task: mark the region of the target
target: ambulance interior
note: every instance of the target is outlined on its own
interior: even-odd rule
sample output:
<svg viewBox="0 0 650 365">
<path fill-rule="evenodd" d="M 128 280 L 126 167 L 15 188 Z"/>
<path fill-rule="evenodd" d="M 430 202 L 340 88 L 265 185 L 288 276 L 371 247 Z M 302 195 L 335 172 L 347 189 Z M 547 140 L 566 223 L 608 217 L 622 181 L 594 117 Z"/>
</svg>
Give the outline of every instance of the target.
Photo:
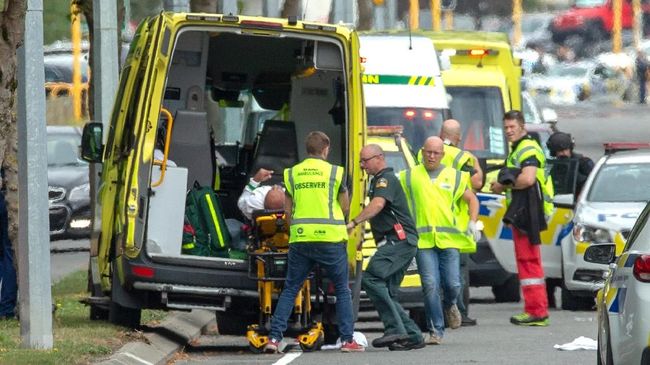
<svg viewBox="0 0 650 365">
<path fill-rule="evenodd" d="M 215 187 L 235 246 L 241 250 L 246 244 L 239 239 L 238 227 L 246 221 L 237 206 L 237 201 L 249 179 L 260 167 L 275 171 L 270 184 L 281 184 L 284 169 L 297 163 L 306 157 L 304 142 L 309 132 L 319 130 L 326 133 L 331 141 L 329 163 L 347 166 L 347 100 L 342 47 L 333 38 L 319 37 L 307 38 L 289 33 L 255 34 L 235 30 L 187 27 L 182 30 L 176 39 L 168 74 L 162 107 L 173 116 L 168 156 L 165 178 L 159 186 L 152 187 L 147 226 L 147 250 L 151 256 L 180 256 L 186 192 L 195 184 Z M 170 123 L 162 112 L 158 130 L 163 136 Z M 151 165 L 152 181 L 159 180 L 161 166 Z"/>
</svg>

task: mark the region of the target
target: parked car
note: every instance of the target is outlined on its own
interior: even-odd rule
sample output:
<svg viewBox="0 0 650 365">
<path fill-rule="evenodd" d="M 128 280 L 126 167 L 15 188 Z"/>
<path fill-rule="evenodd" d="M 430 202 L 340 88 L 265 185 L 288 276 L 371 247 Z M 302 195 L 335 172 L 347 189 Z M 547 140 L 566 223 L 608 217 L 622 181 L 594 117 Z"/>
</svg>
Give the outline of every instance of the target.
<svg viewBox="0 0 650 365">
<path fill-rule="evenodd" d="M 544 124 L 544 127 L 548 127 L 552 132 L 557 131 L 558 116 L 555 110 L 547 107 L 540 109 L 535 100 L 527 91 L 522 91 L 522 110 L 525 120 L 528 125 L 533 124 L 538 124 L 536 125 Z M 546 139 L 548 139 L 547 135 Z"/>
<path fill-rule="evenodd" d="M 550 30 L 550 26 L 554 16 L 552 13 L 526 13 L 522 15 L 521 26 L 521 37 L 518 44 L 514 44 L 514 47 L 519 48 L 538 46 L 542 48 L 546 52 L 550 52 L 553 50 L 554 46 L 552 39 L 552 34 Z M 510 30 L 510 35 L 512 39 L 512 30 Z"/>
<path fill-rule="evenodd" d="M 591 308 L 593 304 L 594 291 L 603 286 L 603 275 L 608 269 L 606 265 L 587 262 L 585 256 L 585 250 L 593 244 L 612 243 L 617 244 L 617 253 L 621 252 L 637 218 L 650 199 L 650 151 L 645 150 L 618 152 L 604 156 L 598 161 L 584 186 L 581 194 L 576 203 L 573 221 L 573 234 L 567 235 L 562 241 L 562 265 L 563 271 L 562 308 L 572 310 Z"/>
<path fill-rule="evenodd" d="M 613 69 L 601 63 L 589 61 L 568 64 L 568 63 L 559 64 L 549 69 L 546 75 L 532 75 L 527 82 L 528 90 L 532 96 L 543 99 L 547 98 L 549 103 L 569 105 L 592 98 L 601 97 L 607 97 L 622 100 L 629 85 L 629 81 L 621 71 Z"/>
<path fill-rule="evenodd" d="M 598 292 L 597 299 L 598 321 L 598 340 L 597 363 L 601 365 L 618 364 L 650 364 L 650 204 L 645 206 L 635 224 L 621 253 L 616 257 L 616 246 L 611 243 L 592 245 L 585 252 L 585 261 L 605 267 L 610 264 L 610 268 L 603 289 Z"/>
<path fill-rule="evenodd" d="M 81 143 L 81 129 L 67 126 L 47 126 L 47 133 L 49 218 L 50 224 L 50 236 L 58 238 L 76 238 L 89 236 L 91 219 L 89 187 L 89 173 L 88 164 L 79 158 L 79 147 Z"/>
</svg>

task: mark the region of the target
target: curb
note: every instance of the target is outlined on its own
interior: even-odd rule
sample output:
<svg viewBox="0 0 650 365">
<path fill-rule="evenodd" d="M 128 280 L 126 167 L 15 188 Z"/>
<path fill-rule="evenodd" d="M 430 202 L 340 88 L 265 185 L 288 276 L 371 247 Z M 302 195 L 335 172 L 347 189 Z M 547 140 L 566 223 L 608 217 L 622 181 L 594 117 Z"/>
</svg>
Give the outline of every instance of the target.
<svg viewBox="0 0 650 365">
<path fill-rule="evenodd" d="M 156 327 L 156 331 L 144 334 L 147 342 L 131 342 L 126 344 L 109 358 L 95 364 L 99 365 L 154 365 L 165 364 L 173 355 L 190 342 L 200 336 L 204 328 L 215 321 L 215 316 L 214 311 L 202 310 L 194 310 L 190 312 L 178 312 L 163 322 L 160 326 Z"/>
</svg>

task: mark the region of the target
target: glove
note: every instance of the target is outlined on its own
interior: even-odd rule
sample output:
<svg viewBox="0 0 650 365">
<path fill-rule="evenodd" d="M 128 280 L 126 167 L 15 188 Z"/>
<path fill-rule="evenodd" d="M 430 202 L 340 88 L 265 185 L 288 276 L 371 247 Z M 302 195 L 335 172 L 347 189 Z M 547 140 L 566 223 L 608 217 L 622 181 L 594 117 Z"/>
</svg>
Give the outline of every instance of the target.
<svg viewBox="0 0 650 365">
<path fill-rule="evenodd" d="M 479 241 L 481 237 L 481 232 L 483 228 L 483 225 L 481 221 L 470 221 L 468 227 L 468 233 L 471 234 L 475 242 Z"/>
</svg>

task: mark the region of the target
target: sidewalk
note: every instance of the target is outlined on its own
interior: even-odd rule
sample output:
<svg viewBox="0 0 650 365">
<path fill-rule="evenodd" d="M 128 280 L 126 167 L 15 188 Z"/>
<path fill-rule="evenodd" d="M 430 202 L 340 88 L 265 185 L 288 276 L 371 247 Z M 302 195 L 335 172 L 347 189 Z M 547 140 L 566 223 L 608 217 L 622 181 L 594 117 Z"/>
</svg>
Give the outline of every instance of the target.
<svg viewBox="0 0 650 365">
<path fill-rule="evenodd" d="M 158 326 L 143 334 L 147 342 L 130 342 L 125 345 L 109 358 L 95 364 L 102 365 L 151 365 L 166 364 L 173 356 L 177 352 L 190 342 L 200 336 L 205 329 L 215 322 L 215 315 L 214 311 L 201 310 L 194 310 L 190 312 L 173 312 L 170 317 Z"/>
</svg>

